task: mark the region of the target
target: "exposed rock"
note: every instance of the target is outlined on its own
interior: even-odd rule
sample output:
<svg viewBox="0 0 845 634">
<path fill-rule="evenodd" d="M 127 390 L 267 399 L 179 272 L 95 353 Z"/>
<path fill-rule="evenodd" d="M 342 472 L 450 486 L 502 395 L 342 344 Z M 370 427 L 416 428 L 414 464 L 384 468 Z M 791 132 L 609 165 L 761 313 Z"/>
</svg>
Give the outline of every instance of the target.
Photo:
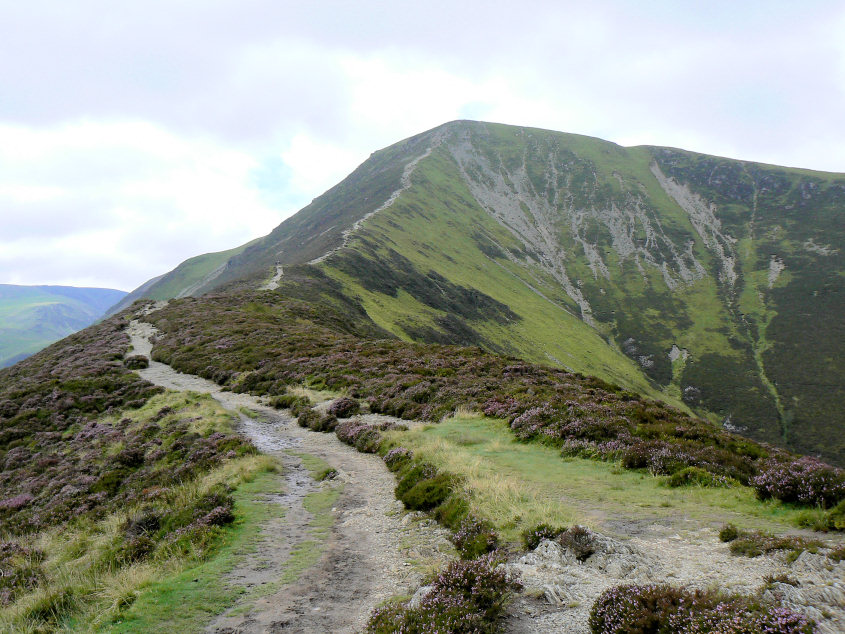
<svg viewBox="0 0 845 634">
<path fill-rule="evenodd" d="M 434 585 L 424 585 L 417 589 L 417 590 L 411 598 L 408 603 L 408 607 L 412 609 L 418 608 L 422 602 L 434 589 Z"/>
</svg>

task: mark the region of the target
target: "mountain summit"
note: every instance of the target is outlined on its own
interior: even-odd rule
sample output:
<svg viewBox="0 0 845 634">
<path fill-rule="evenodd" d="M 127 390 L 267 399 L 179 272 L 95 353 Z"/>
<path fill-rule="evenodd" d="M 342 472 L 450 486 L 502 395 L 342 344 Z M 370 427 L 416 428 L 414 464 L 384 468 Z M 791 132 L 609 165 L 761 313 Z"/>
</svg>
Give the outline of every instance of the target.
<svg viewBox="0 0 845 634">
<path fill-rule="evenodd" d="M 197 258 L 140 288 L 129 297 L 166 298 L 248 286 L 298 294 L 316 289 L 357 302 L 380 328 L 398 338 L 429 342 L 468 344 L 597 376 L 690 410 L 752 437 L 845 463 L 840 405 L 845 397 L 845 328 L 843 322 L 845 175 L 773 166 L 651 146 L 627 148 L 595 138 L 536 129 L 457 120 L 380 150 L 342 181 L 263 238 L 227 253 Z"/>
</svg>

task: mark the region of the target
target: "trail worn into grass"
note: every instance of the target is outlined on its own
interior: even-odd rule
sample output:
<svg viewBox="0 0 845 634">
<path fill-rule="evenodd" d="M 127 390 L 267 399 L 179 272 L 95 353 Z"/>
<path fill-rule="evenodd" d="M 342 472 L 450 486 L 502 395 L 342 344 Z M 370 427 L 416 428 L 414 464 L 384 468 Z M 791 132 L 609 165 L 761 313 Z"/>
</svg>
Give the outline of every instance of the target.
<svg viewBox="0 0 845 634">
<path fill-rule="evenodd" d="M 233 592 L 243 593 L 243 597 L 233 609 L 215 617 L 207 630 L 218 633 L 265 632 L 361 632 L 373 607 L 395 594 L 412 593 L 421 581 L 424 568 L 443 563 L 450 555 L 450 546 L 443 531 L 430 522 L 409 520 L 392 494 L 396 482 L 379 457 L 360 453 L 341 443 L 334 435 L 312 433 L 297 426 L 295 420 L 249 395 L 222 391 L 220 386 L 196 376 L 179 373 L 167 365 L 150 360 L 150 367 L 139 371 L 143 378 L 169 389 L 207 393 L 241 417 L 240 430 L 261 450 L 278 458 L 286 470 L 279 483 L 280 494 L 268 496 L 267 502 L 286 506 L 284 518 L 265 525 L 259 547 L 234 569 L 230 576 Z M 128 328 L 134 353 L 150 357 L 153 326 L 135 319 Z M 320 485 L 311 477 L 302 455 L 318 457 L 338 472 L 334 479 Z M 320 507 L 328 500 L 334 502 L 331 508 Z M 245 415 L 245 409 L 256 414 Z"/>
</svg>

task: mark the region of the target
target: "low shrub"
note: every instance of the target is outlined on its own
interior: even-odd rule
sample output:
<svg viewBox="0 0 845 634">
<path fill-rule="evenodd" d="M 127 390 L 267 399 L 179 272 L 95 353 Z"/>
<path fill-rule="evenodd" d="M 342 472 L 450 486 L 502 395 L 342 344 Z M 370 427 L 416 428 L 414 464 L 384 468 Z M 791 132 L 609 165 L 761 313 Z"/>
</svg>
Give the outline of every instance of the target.
<svg viewBox="0 0 845 634">
<path fill-rule="evenodd" d="M 310 402 L 308 398 L 303 396 L 298 396 L 291 394 L 284 394 L 270 398 L 270 405 L 276 409 L 290 409 L 293 414 L 298 416 L 303 410 L 310 407 Z"/>
<path fill-rule="evenodd" d="M 44 578 L 44 573 L 41 566 L 45 554 L 39 550 L 23 546 L 15 542 L 5 541 L 0 543 L 0 606 L 10 605 L 21 593 L 35 588 L 40 585 Z"/>
<path fill-rule="evenodd" d="M 453 480 L 448 474 L 438 474 L 431 478 L 421 480 L 400 496 L 397 489 L 397 496 L 409 510 L 430 511 L 444 502 L 452 492 Z"/>
<path fill-rule="evenodd" d="M 730 523 L 723 526 L 719 533 L 719 537 L 720 541 L 727 543 L 733 541 L 739 537 L 740 532 L 736 526 Z"/>
<path fill-rule="evenodd" d="M 131 370 L 144 369 L 149 367 L 149 360 L 146 356 L 142 355 L 132 355 L 124 358 L 124 365 L 127 369 Z"/>
<path fill-rule="evenodd" d="M 789 461 L 770 460 L 761 467 L 758 474 L 752 478 L 750 482 L 760 499 L 774 498 L 785 502 L 825 508 L 832 508 L 845 499 L 845 472 L 807 456 Z"/>
<path fill-rule="evenodd" d="M 377 453 L 381 443 L 381 434 L 374 428 L 369 428 L 356 435 L 354 445 L 357 450 L 363 453 Z"/>
<path fill-rule="evenodd" d="M 523 545 L 526 550 L 533 550 L 539 546 L 540 542 L 544 540 L 556 540 L 566 529 L 564 528 L 554 527 L 548 524 L 542 523 L 527 529 L 521 535 Z"/>
<path fill-rule="evenodd" d="M 817 552 L 822 545 L 819 541 L 792 535 L 786 536 L 776 536 L 760 531 L 738 531 L 737 535 L 730 543 L 730 551 L 736 555 L 741 555 L 752 558 L 775 551 L 784 550 L 789 552 L 788 557 L 793 560 L 804 551 Z"/>
<path fill-rule="evenodd" d="M 698 467 L 687 467 L 676 472 L 669 477 L 667 481 L 668 486 L 674 488 L 686 486 L 715 487 L 728 487 L 740 484 L 734 480 L 725 476 L 716 475 Z"/>
<path fill-rule="evenodd" d="M 334 415 L 327 413 L 322 413 L 312 408 L 308 408 L 301 411 L 297 419 L 298 425 L 316 432 L 330 432 L 335 431 L 338 421 Z"/>
<path fill-rule="evenodd" d="M 833 561 L 837 562 L 845 560 L 845 546 L 841 546 L 833 550 L 828 553 L 828 557 Z"/>
<path fill-rule="evenodd" d="M 297 418 L 297 422 L 300 427 L 307 428 L 311 428 L 312 424 L 316 423 L 319 417 L 319 413 L 314 409 L 309 407 L 308 409 L 305 409 L 300 412 Z"/>
<path fill-rule="evenodd" d="M 463 559 L 474 559 L 495 550 L 498 544 L 498 536 L 489 522 L 471 516 L 464 519 L 452 537 L 452 542 Z"/>
<path fill-rule="evenodd" d="M 667 585 L 650 584 L 617 586 L 604 592 L 593 604 L 589 619 L 589 625 L 593 634 L 628 634 L 633 632 L 661 634 L 698 634 L 702 632 L 718 632 L 722 634 L 810 634 L 816 631 L 814 622 L 806 617 L 787 608 L 768 606 L 745 597 L 725 595 L 715 592 L 672 587 Z"/>
<path fill-rule="evenodd" d="M 572 552 L 578 561 L 583 561 L 590 557 L 595 551 L 593 536 L 590 530 L 580 525 L 575 525 L 562 533 L 558 538 L 558 542 L 563 546 Z"/>
<path fill-rule="evenodd" d="M 347 397 L 342 397 L 330 403 L 328 410 L 331 414 L 338 418 L 347 418 L 356 414 L 360 411 L 360 404 L 357 400 Z"/>
<path fill-rule="evenodd" d="M 499 631 L 499 620 L 512 593 L 521 589 L 521 583 L 496 565 L 500 562 L 490 555 L 469 561 L 458 560 L 449 564 L 446 569 L 430 581 L 431 591 L 422 599 L 417 607 L 411 608 L 407 603 L 391 605 L 375 609 L 365 631 L 371 634 L 447 632 L 455 634 L 490 634 Z"/>
<path fill-rule="evenodd" d="M 446 527 L 452 530 L 457 530 L 465 518 L 469 515 L 470 509 L 469 503 L 463 495 L 454 490 L 452 494 L 441 504 L 433 510 L 433 515 L 437 522 Z"/>
<path fill-rule="evenodd" d="M 402 447 L 397 447 L 392 449 L 385 455 L 383 459 L 387 467 L 391 472 L 395 472 L 399 470 L 409 462 L 413 457 L 413 452 L 409 449 Z"/>
</svg>

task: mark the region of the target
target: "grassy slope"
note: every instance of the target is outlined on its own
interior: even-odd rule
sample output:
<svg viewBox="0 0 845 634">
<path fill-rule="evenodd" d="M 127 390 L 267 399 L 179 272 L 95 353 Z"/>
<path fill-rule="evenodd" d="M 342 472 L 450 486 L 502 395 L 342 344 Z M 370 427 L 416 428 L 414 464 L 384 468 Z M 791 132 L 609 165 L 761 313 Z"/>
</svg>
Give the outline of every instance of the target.
<svg viewBox="0 0 845 634">
<path fill-rule="evenodd" d="M 479 230 L 495 237 L 500 244 L 516 246 L 511 236 L 477 206 L 447 156 L 435 151 L 430 158 L 420 162 L 414 174 L 413 185 L 390 209 L 371 218 L 358 236 L 390 246 L 411 260 L 421 272 L 435 271 L 456 284 L 477 289 L 512 308 L 521 318 L 518 322 L 503 325 L 487 322 L 472 325 L 487 339 L 503 346 L 508 352 L 536 362 L 556 364 L 555 360 L 578 371 L 592 374 L 652 396 L 661 395 L 644 378 L 634 362 L 607 345 L 598 333 L 573 315 L 574 307 L 553 288 L 544 288 L 549 294 L 547 300 L 529 287 L 540 285 L 521 268 L 508 262 L 492 261 L 470 237 Z M 367 312 L 377 324 L 405 339 L 411 338 L 400 328 L 402 323 L 433 325 L 432 318 L 444 314 L 422 304 L 406 293 L 400 292 L 396 298 L 369 291 L 357 281 L 336 268 L 327 265 L 326 271 L 344 284 L 349 291 L 360 298 Z"/>
<path fill-rule="evenodd" d="M 108 303 L 115 301 L 123 292 L 109 289 L 75 289 L 89 293 L 74 298 L 70 288 L 37 286 L 32 287 L 0 285 L 0 367 L 19 355 L 29 355 L 60 339 L 89 325 L 103 314 L 98 298 L 109 297 Z"/>
<path fill-rule="evenodd" d="M 842 447 L 831 439 L 839 423 L 834 404 L 842 392 L 840 360 L 824 352 L 824 341 L 837 345 L 843 336 L 829 317 L 842 311 L 841 280 L 841 252 L 825 256 L 809 253 L 803 242 L 811 237 L 819 244 L 839 244 L 841 204 L 822 198 L 818 210 L 790 212 L 801 205 L 796 190 L 813 181 L 829 199 L 839 176 L 698 156 L 699 161 L 728 171 L 721 183 L 708 188 L 695 181 L 705 169 L 693 160 L 666 159 L 661 148 L 624 148 L 598 139 L 508 126 L 466 125 L 476 151 L 504 174 L 515 174 L 524 167 L 537 196 L 553 196 L 547 187 L 551 162 L 562 175 L 556 186 L 567 192 L 577 209 L 606 209 L 637 197 L 651 223 L 682 252 L 689 241 L 707 276 L 671 291 L 656 268 L 646 266 L 643 271 L 616 253 L 607 229 L 597 222 L 588 232 L 602 254 L 611 279 L 593 275 L 582 248 L 565 221 L 558 226 L 560 244 L 568 254 L 565 267 L 592 305 L 597 324 L 595 331 L 574 318 L 580 311 L 556 281 L 538 267 L 506 257 L 504 251 L 517 253 L 523 248 L 510 233 L 477 205 L 449 153 L 442 147 L 417 165 L 411 186 L 390 208 L 368 220 L 349 245 L 361 258 L 388 261 L 392 250 L 411 260 L 420 277 L 434 271 L 452 283 L 477 290 L 505 304 L 522 318 L 517 322 L 477 321 L 467 324 L 480 335 L 481 345 L 538 362 L 551 363 L 604 378 L 678 405 L 688 387 L 686 403 L 714 422 L 728 419 L 754 437 L 841 459 Z M 420 339 L 420 333 L 437 331 L 449 311 L 428 307 L 403 289 L 394 296 L 380 292 L 344 262 L 342 253 L 324 269 L 360 300 L 378 325 L 404 339 Z M 667 195 L 650 169 L 657 155 L 665 171 L 715 205 L 723 229 L 736 239 L 738 282 L 732 290 L 718 280 L 719 264 L 679 205 Z M 787 268 L 769 289 L 768 270 L 771 253 L 787 258 Z M 650 355 L 655 367 L 645 370 L 620 351 L 630 339 L 638 349 L 629 356 Z M 819 353 L 798 362 L 798 347 L 789 341 L 801 341 Z M 822 298 L 812 303 L 800 297 L 797 279 Z M 690 353 L 689 359 L 669 360 L 668 353 L 674 344 Z M 732 190 L 757 187 L 753 205 Z M 812 317 L 813 333 L 801 327 L 800 315 Z M 634 227 L 635 240 L 645 240 L 645 229 Z M 782 191 L 770 191 L 772 179 L 780 179 Z M 652 254 L 659 260 L 667 254 L 656 246 Z M 805 271 L 828 271 L 808 277 Z"/>
<path fill-rule="evenodd" d="M 146 501 L 134 501 L 101 517 L 95 513 L 72 518 L 53 527 L 18 538 L 18 542 L 43 553 L 42 576 L 36 588 L 21 594 L 11 606 L 0 608 L 0 628 L 4 631 L 27 631 L 41 627 L 63 631 L 113 630 L 117 624 L 134 623 L 135 601 L 143 605 L 151 601 L 162 608 L 170 591 L 181 586 L 179 618 L 196 620 L 195 629 L 200 615 L 233 602 L 236 593 L 218 582 L 238 551 L 260 531 L 260 522 L 276 507 L 258 502 L 259 494 L 278 484 L 276 463 L 268 457 L 251 455 L 230 460 L 169 487 L 150 487 L 160 493 Z M 153 552 L 137 560 L 123 560 L 117 555 L 130 538 L 125 533 L 126 522 L 154 508 L 162 518 L 190 507 L 221 483 L 235 490 L 235 528 L 218 529 L 176 540 L 163 540 Z M 170 392 L 153 397 L 139 409 L 118 411 L 101 417 L 97 422 L 103 428 L 112 428 L 131 416 L 138 430 L 155 424 L 168 429 L 189 414 L 187 432 L 207 437 L 215 433 L 233 433 L 233 416 L 209 396 Z M 166 609 L 152 610 L 142 607 L 145 625 L 138 631 L 173 631 L 167 623 L 174 615 L 173 605 Z M 104 448 L 110 462 L 125 444 L 121 442 Z M 163 418 L 159 414 L 164 407 L 173 413 Z M 97 452 L 85 459 L 99 459 Z"/>
</svg>

